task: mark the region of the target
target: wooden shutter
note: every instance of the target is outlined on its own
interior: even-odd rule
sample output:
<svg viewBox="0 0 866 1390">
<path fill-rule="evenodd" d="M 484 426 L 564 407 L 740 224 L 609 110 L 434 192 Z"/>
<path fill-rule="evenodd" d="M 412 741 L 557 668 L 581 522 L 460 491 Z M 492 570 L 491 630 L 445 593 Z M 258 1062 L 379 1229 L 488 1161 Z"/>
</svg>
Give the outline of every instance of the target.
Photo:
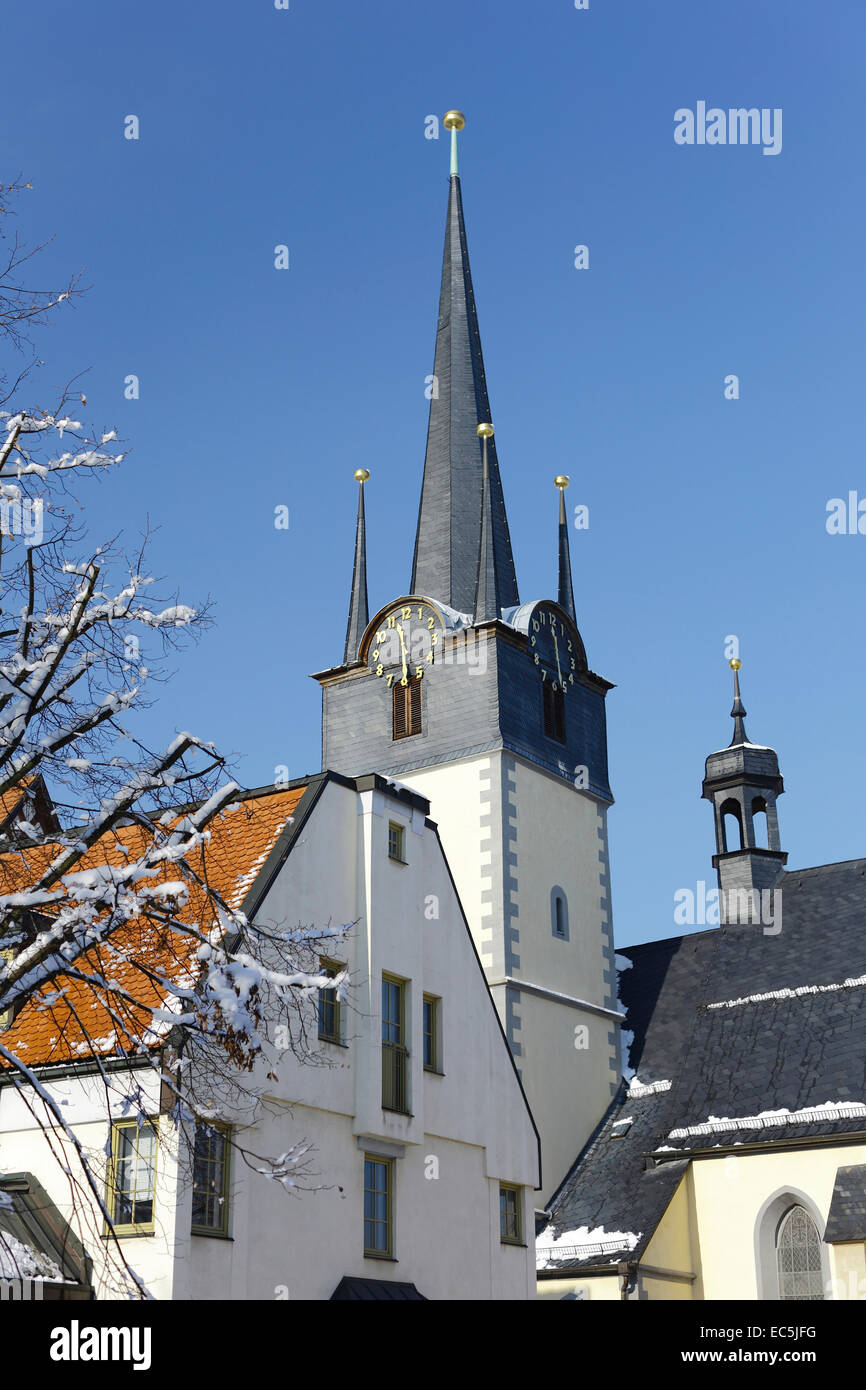
<svg viewBox="0 0 866 1390">
<path fill-rule="evenodd" d="M 398 739 L 420 733 L 422 729 L 421 681 L 414 677 L 406 687 L 396 682 L 392 689 L 393 699 L 393 738 Z"/>
<path fill-rule="evenodd" d="M 405 738 L 407 734 L 407 703 L 406 699 L 407 689 L 396 682 L 393 688 L 393 739 Z"/>
<path fill-rule="evenodd" d="M 407 691 L 409 699 L 409 730 L 411 734 L 419 734 L 422 729 L 421 706 L 421 680 L 416 678 L 411 681 Z"/>
</svg>

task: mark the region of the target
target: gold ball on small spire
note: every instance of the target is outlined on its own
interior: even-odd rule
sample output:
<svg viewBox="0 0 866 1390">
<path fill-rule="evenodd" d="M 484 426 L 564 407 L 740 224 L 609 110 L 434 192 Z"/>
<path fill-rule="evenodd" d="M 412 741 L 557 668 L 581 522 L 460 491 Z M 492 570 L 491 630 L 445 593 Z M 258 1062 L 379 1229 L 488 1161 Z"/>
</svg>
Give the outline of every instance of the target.
<svg viewBox="0 0 866 1390">
<path fill-rule="evenodd" d="M 561 491 L 569 487 L 570 482 L 570 478 L 566 475 L 558 475 L 554 480 L 554 485 Z"/>
<path fill-rule="evenodd" d="M 481 422 L 477 427 L 477 435 L 482 438 L 491 438 L 494 434 L 494 428 L 492 424 L 488 422 Z"/>
<path fill-rule="evenodd" d="M 449 110 L 443 118 L 443 124 L 447 130 L 455 129 L 459 131 L 463 129 L 466 123 L 464 114 L 457 110 Z"/>
<path fill-rule="evenodd" d="M 370 471 L 364 468 L 355 469 L 354 476 L 355 481 L 363 483 L 369 480 L 370 476 Z"/>
<path fill-rule="evenodd" d="M 740 670 L 742 665 L 741 661 L 737 658 L 732 658 L 729 662 L 729 668 L 736 672 Z"/>
</svg>

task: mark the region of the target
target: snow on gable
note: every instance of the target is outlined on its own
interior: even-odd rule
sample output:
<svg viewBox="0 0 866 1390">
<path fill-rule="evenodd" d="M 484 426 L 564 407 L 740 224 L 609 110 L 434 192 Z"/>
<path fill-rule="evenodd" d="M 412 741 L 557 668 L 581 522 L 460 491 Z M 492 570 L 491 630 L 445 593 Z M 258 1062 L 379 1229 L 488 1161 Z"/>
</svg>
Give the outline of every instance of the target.
<svg viewBox="0 0 866 1390">
<path fill-rule="evenodd" d="M 549 1227 L 536 1238 L 536 1262 L 539 1269 L 555 1268 L 559 1261 L 576 1261 L 594 1257 L 615 1255 L 632 1252 L 642 1233 L 617 1231 L 607 1232 L 602 1225 L 590 1230 L 586 1225 L 574 1230 L 562 1232 L 554 1236 Z"/>
</svg>

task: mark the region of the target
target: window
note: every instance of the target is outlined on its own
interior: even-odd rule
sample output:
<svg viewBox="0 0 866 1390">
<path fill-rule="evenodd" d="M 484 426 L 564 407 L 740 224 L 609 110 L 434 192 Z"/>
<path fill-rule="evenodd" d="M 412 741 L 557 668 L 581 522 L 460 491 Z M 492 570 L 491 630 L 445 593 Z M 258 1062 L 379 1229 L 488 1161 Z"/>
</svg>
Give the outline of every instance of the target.
<svg viewBox="0 0 866 1390">
<path fill-rule="evenodd" d="M 795 1204 L 785 1215 L 778 1229 L 776 1241 L 776 1252 L 780 1301 L 823 1301 L 825 1297 L 821 1255 L 821 1241 L 815 1223 L 803 1207 Z"/>
<path fill-rule="evenodd" d="M 562 689 L 554 689 L 554 683 L 546 680 L 542 685 L 545 735 L 561 743 L 565 743 L 566 739 L 565 728 L 565 698 Z"/>
<path fill-rule="evenodd" d="M 0 1032 L 11 1026 L 15 1011 L 15 1005 L 10 1005 L 7 1009 L 0 1011 Z M 0 950 L 0 965 L 10 963 L 13 958 L 13 952 L 10 950 Z"/>
<path fill-rule="evenodd" d="M 393 707 L 393 739 L 396 740 L 422 733 L 421 679 L 415 676 L 405 684 L 398 682 L 392 687 Z"/>
<path fill-rule="evenodd" d="M 195 1233 L 226 1235 L 228 1231 L 230 1145 L 227 1133 L 221 1128 L 208 1125 L 196 1125 L 193 1170 L 192 1221 L 191 1229 Z"/>
<path fill-rule="evenodd" d="M 404 983 L 383 975 L 382 984 L 382 1108 L 408 1114 L 408 1051 L 404 1044 L 405 1029 L 404 1010 Z"/>
<path fill-rule="evenodd" d="M 392 1205 L 393 1170 L 392 1161 L 365 1154 L 364 1159 L 364 1253 L 366 1257 L 379 1258 L 392 1258 L 393 1240 L 393 1220 Z"/>
<path fill-rule="evenodd" d="M 560 940 L 569 940 L 568 911 L 567 900 L 563 889 L 556 884 L 551 890 L 550 898 L 551 906 L 551 922 L 552 934 Z"/>
<path fill-rule="evenodd" d="M 520 1188 L 510 1185 L 500 1184 L 500 1240 L 504 1243 L 522 1244 L 521 1193 Z"/>
<path fill-rule="evenodd" d="M 389 822 L 389 829 L 388 853 L 390 859 L 405 864 L 405 828 L 397 822 Z"/>
<path fill-rule="evenodd" d="M 149 1122 L 140 1126 L 136 1120 L 116 1123 L 112 1128 L 111 1141 L 111 1162 L 108 1199 L 107 1203 L 115 1229 L 121 1234 L 137 1232 L 152 1232 L 154 1225 L 156 1150 L 156 1128 Z"/>
<path fill-rule="evenodd" d="M 439 1026 L 439 999 L 432 996 L 425 995 L 423 999 L 423 1065 L 425 1069 L 436 1072 L 440 1071 L 439 1058 L 438 1030 Z"/>
<path fill-rule="evenodd" d="M 321 1040 L 337 1043 L 342 1041 L 341 1029 L 342 1025 L 340 1002 L 336 990 L 324 988 L 318 992 L 318 1035 Z M 334 978 L 344 967 L 332 961 L 322 960 L 320 964 L 320 973 Z"/>
</svg>

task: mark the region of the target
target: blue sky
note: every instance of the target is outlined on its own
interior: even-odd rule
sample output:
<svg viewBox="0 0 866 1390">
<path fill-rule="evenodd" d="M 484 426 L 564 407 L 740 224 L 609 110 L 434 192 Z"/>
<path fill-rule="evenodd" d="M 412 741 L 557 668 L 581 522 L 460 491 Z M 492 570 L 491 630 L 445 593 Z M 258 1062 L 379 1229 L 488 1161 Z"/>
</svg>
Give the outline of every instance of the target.
<svg viewBox="0 0 866 1390">
<path fill-rule="evenodd" d="M 27 239 L 57 234 L 42 262 L 44 284 L 83 267 L 90 292 L 42 336 L 37 401 L 86 367 L 87 419 L 117 429 L 132 451 L 113 478 L 80 489 L 93 538 L 159 525 L 150 564 L 191 602 L 213 597 L 215 623 L 140 724 L 153 744 L 186 727 L 241 755 L 238 771 L 249 786 L 270 781 L 280 763 L 297 776 L 320 767 L 319 688 L 306 676 L 341 659 L 350 573 L 356 466 L 368 467 L 369 592 L 374 607 L 407 590 L 421 477 L 447 192 L 448 143 L 425 139 L 425 118 L 457 105 L 467 114 L 460 171 L 486 367 L 522 598 L 552 596 L 556 577 L 554 473 L 571 474 L 570 503 L 590 506 L 590 528 L 571 539 L 578 615 L 591 666 L 617 685 L 608 698 L 614 922 L 620 944 L 674 934 L 673 893 L 711 876 L 712 816 L 699 799 L 704 756 L 731 738 L 725 636 L 739 636 L 750 737 L 777 747 L 788 791 L 778 808 L 790 867 L 864 855 L 862 710 L 866 676 L 861 609 L 866 536 L 828 536 L 826 501 L 866 487 L 862 440 L 864 357 L 862 74 L 866 13 L 861 3 L 749 0 L 694 6 L 611 0 L 484 3 L 296 0 L 279 12 L 270 0 L 133 6 L 12 2 L 4 18 L 4 51 L 23 56 L 4 106 L 4 173 L 33 183 L 19 218 Z M 674 111 L 698 104 L 783 109 L 783 148 L 675 145 Z M 274 245 L 289 245 L 290 270 L 274 270 Z M 574 245 L 590 246 L 590 269 L 574 270 Z M 289 532 L 273 529 L 276 505 L 290 507 Z M 127 374 L 140 376 L 140 400 L 123 399 Z M 140 140 L 123 139 L 126 115 L 140 117 Z M 727 374 L 739 376 L 740 399 L 723 398 Z"/>
</svg>

